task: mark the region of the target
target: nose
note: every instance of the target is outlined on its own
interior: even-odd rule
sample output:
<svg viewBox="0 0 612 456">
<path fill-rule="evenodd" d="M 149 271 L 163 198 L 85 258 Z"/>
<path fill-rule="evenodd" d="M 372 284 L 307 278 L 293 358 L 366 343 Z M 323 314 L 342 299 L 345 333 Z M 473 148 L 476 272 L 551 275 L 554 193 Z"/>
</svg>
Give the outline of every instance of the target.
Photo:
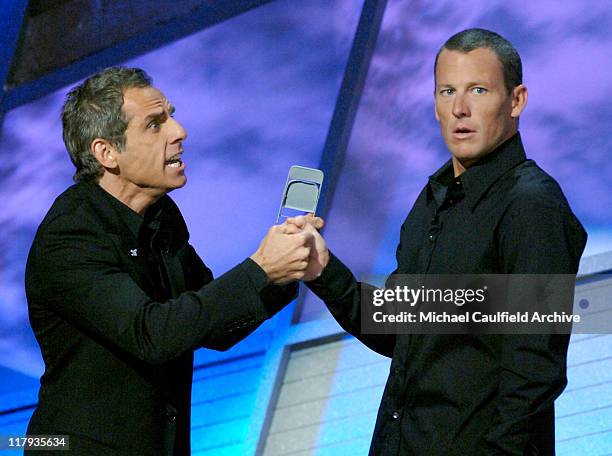
<svg viewBox="0 0 612 456">
<path fill-rule="evenodd" d="M 172 143 L 185 140 L 187 136 L 187 133 L 182 124 L 172 117 L 169 117 L 169 122 L 171 123 L 172 133 L 171 141 Z"/>
<path fill-rule="evenodd" d="M 469 104 L 467 99 L 463 94 L 456 93 L 453 102 L 453 115 L 458 118 L 469 117 L 470 113 Z"/>
</svg>

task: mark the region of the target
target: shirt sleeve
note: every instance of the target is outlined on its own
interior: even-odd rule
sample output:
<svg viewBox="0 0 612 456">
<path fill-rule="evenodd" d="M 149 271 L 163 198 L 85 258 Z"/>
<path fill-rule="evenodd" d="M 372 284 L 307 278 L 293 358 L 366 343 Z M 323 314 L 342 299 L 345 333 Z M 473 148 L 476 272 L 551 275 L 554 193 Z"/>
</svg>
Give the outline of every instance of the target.
<svg viewBox="0 0 612 456">
<path fill-rule="evenodd" d="M 335 256 L 330 251 L 330 260 L 320 277 L 305 284 L 318 296 L 323 300 L 334 317 L 343 329 L 357 338 L 368 347 L 380 354 L 388 357 L 392 357 L 396 339 L 394 334 L 365 334 L 362 330 L 361 318 L 362 292 L 365 287 L 373 290 L 373 286 L 357 281 L 349 269 Z"/>
<path fill-rule="evenodd" d="M 73 215 L 63 215 L 54 220 L 38 235 L 29 256 L 26 274 L 26 291 L 31 307 L 52 311 L 85 333 L 100 339 L 141 360 L 156 365 L 175 359 L 187 351 L 203 347 L 226 350 L 243 338 L 295 297 L 297 286 L 286 287 L 279 292 L 270 294 L 265 291 L 269 288 L 263 271 L 249 258 L 216 279 L 195 290 L 183 292 L 175 298 L 164 302 L 156 302 L 141 289 L 131 275 L 111 236 L 92 228 Z"/>
<path fill-rule="evenodd" d="M 250 258 L 247 258 L 243 263 L 244 268 L 253 286 L 258 293 L 262 291 L 269 283 L 268 278 L 264 270 L 254 261 Z"/>
<path fill-rule="evenodd" d="M 252 284 L 256 291 L 262 299 L 267 313 L 271 316 L 275 314 L 279 311 L 289 302 L 296 298 L 298 294 L 298 283 L 296 282 L 280 285 L 275 284 L 269 281 L 268 277 L 264 270 L 251 258 L 247 258 L 242 264 L 246 271 Z"/>
<path fill-rule="evenodd" d="M 560 395 L 566 384 L 566 362 L 569 334 L 552 334 L 519 334 L 503 336 L 500 370 L 501 376 L 494 418 L 479 449 L 480 455 L 524 455 L 530 440 L 537 441 L 546 438 L 536 424 L 552 418 L 554 400 Z M 523 196 L 510 206 L 499 227 L 499 255 L 503 272 L 507 274 L 576 274 L 580 258 L 586 242 L 586 233 L 569 208 L 562 194 L 555 198 L 536 195 Z"/>
</svg>

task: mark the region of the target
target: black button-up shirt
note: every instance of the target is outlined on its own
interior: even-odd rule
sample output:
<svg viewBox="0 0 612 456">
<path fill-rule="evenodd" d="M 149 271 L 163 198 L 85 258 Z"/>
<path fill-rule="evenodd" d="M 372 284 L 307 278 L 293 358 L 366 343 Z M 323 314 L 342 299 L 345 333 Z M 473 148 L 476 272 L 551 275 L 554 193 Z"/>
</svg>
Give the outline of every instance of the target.
<svg viewBox="0 0 612 456">
<path fill-rule="evenodd" d="M 429 178 L 429 183 L 422 191 L 402 227 L 397 256 L 399 273 L 491 273 L 496 274 L 525 273 L 575 273 L 586 239 L 586 233 L 573 214 L 558 184 L 532 161 L 526 159 L 521 140 L 518 134 L 458 177 L 454 178 L 452 162 L 448 162 Z"/>
<path fill-rule="evenodd" d="M 361 333 L 361 287 L 350 271 L 333 255 L 321 277 L 308 285 L 325 302 L 334 316 L 344 328 L 377 352 L 392 357 L 391 371 L 380 406 L 370 455 L 495 455 L 554 454 L 554 401 L 566 384 L 565 365 L 568 335 L 374 335 Z M 400 242 L 397 251 L 397 274 L 575 274 L 586 242 L 586 233 L 572 212 L 558 184 L 531 160 L 527 159 L 518 133 L 456 178 L 450 160 L 430 177 L 401 228 Z"/>
<path fill-rule="evenodd" d="M 173 292 L 173 287 L 166 268 L 161 249 L 168 249 L 161 246 L 163 242 L 158 239 L 161 225 L 160 221 L 163 210 L 159 205 L 155 204 L 148 208 L 143 217 L 109 194 L 104 192 L 105 197 L 120 215 L 138 242 L 131 251 L 131 255 L 144 257 L 147 268 L 147 273 L 151 279 L 151 298 L 162 302 L 176 296 L 177 292 Z"/>
</svg>

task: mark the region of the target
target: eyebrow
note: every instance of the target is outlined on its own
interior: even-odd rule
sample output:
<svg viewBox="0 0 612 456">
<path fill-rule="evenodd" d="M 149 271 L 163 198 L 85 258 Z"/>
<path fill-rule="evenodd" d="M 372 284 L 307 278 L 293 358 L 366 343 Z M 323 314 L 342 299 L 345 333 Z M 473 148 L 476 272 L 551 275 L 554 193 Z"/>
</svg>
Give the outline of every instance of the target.
<svg viewBox="0 0 612 456">
<path fill-rule="evenodd" d="M 158 111 L 156 111 L 149 114 L 144 118 L 144 125 L 146 126 L 153 120 L 157 120 L 163 118 L 166 114 L 166 109 L 162 108 Z M 170 116 L 172 116 L 176 110 L 174 106 L 173 105 L 168 103 L 167 108 L 168 106 L 168 112 Z"/>
<path fill-rule="evenodd" d="M 461 85 L 465 85 L 469 87 L 476 86 L 489 86 L 490 84 L 489 82 L 481 81 L 474 81 L 464 84 L 458 84 Z M 437 88 L 438 87 L 455 87 L 455 85 L 451 83 L 436 83 Z"/>
<path fill-rule="evenodd" d="M 144 123 L 145 125 L 149 123 L 151 120 L 155 120 L 160 118 L 164 116 L 165 112 L 164 110 L 160 110 L 162 111 L 158 111 L 148 114 L 144 119 Z"/>
</svg>

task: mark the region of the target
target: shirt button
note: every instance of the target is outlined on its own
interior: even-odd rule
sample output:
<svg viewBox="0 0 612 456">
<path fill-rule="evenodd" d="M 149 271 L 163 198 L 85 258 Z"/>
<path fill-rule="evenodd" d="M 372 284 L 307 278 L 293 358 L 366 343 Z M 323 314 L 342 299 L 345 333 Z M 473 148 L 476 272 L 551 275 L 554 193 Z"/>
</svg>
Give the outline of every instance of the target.
<svg viewBox="0 0 612 456">
<path fill-rule="evenodd" d="M 402 372 L 402 368 L 400 367 L 395 367 L 394 370 L 394 374 L 396 375 L 400 375 Z"/>
<path fill-rule="evenodd" d="M 429 240 L 432 241 L 434 240 L 435 236 L 432 234 L 429 235 Z"/>
<path fill-rule="evenodd" d="M 397 420 L 400 416 L 400 412 L 398 411 L 394 411 L 392 414 L 392 418 L 395 420 Z"/>
</svg>

